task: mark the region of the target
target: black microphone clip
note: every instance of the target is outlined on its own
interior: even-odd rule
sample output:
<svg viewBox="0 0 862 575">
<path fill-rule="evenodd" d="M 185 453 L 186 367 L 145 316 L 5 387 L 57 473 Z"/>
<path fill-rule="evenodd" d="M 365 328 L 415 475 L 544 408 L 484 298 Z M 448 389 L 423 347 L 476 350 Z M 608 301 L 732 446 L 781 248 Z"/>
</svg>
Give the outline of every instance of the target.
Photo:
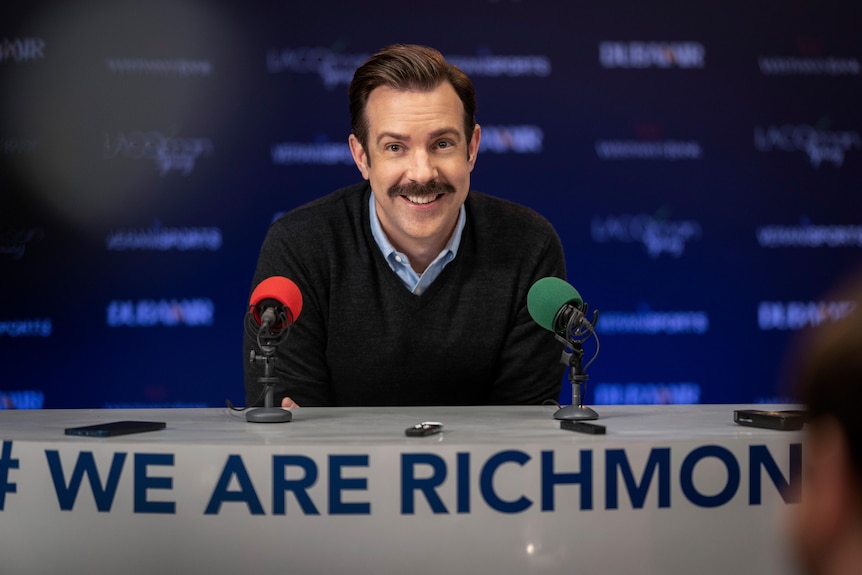
<svg viewBox="0 0 862 575">
<path fill-rule="evenodd" d="M 592 320 L 588 320 L 586 316 L 589 310 L 589 303 L 583 302 L 580 306 L 569 303 L 562 306 L 554 317 L 554 330 L 558 340 L 567 345 L 581 343 L 594 332 L 598 319 L 599 314 L 598 310 L 594 310 Z"/>
<path fill-rule="evenodd" d="M 287 306 L 273 299 L 268 299 L 259 303 L 256 307 L 260 321 L 257 331 L 257 341 L 262 351 L 267 352 L 267 348 L 275 348 L 286 338 L 289 329 L 293 323 L 293 315 Z M 251 321 L 256 322 L 255 313 L 250 312 Z"/>
</svg>

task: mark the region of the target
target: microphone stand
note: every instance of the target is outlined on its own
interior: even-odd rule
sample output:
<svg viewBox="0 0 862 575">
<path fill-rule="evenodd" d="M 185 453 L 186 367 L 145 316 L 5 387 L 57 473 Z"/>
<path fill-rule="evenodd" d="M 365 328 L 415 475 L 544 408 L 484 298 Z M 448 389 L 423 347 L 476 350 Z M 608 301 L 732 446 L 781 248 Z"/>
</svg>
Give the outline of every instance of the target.
<svg viewBox="0 0 862 575">
<path fill-rule="evenodd" d="M 584 303 L 583 311 L 573 307 L 565 312 L 570 315 L 565 330 L 566 337 L 556 336 L 571 352 L 564 349 L 560 361 L 569 367 L 569 380 L 572 386 L 573 401 L 571 405 L 562 407 L 554 413 L 554 418 L 560 420 L 594 420 L 599 418 L 598 412 L 583 405 L 583 388 L 588 377 L 582 364 L 584 353 L 582 342 L 591 335 L 596 338 L 597 349 L 595 355 L 598 355 L 598 338 L 595 332 L 594 327 L 598 318 L 598 311 L 594 310 L 592 323 L 588 321 L 585 316 L 589 305 Z M 565 310 L 560 310 L 561 315 Z M 595 357 L 587 365 L 593 361 Z"/>
<path fill-rule="evenodd" d="M 249 410 L 246 414 L 246 421 L 258 423 L 275 423 L 288 422 L 292 420 L 292 415 L 290 411 L 274 405 L 274 385 L 278 382 L 278 378 L 274 376 L 274 365 L 276 361 L 276 346 L 286 338 L 289 326 L 286 320 L 281 325 L 286 326 L 281 331 L 271 332 L 269 336 L 263 335 L 263 342 L 261 336 L 266 329 L 261 325 L 258 335 L 258 343 L 263 355 L 259 355 L 252 349 L 249 360 L 253 364 L 262 362 L 264 366 L 264 375 L 257 378 L 258 383 L 264 385 L 265 391 L 264 406 Z M 250 313 L 247 319 L 248 325 L 253 325 L 253 318 Z"/>
<path fill-rule="evenodd" d="M 570 344 L 573 350 L 571 353 L 564 350 L 560 362 L 569 366 L 569 380 L 572 386 L 573 401 L 571 405 L 559 409 L 554 415 L 554 419 L 565 420 L 594 420 L 599 418 L 598 412 L 583 405 L 583 386 L 588 378 L 582 366 L 582 360 L 584 352 L 581 342 Z"/>
</svg>

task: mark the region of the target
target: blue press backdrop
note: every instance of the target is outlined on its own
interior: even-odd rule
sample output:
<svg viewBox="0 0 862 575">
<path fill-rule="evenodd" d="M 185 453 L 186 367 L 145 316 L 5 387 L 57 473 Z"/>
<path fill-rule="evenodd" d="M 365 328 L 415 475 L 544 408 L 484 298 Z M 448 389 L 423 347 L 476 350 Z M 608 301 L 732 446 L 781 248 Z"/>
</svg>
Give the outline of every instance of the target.
<svg viewBox="0 0 862 575">
<path fill-rule="evenodd" d="M 0 33 L 0 407 L 84 407 L 242 404 L 243 400 L 241 334 L 252 272 L 266 228 L 278 214 L 360 178 L 345 145 L 349 129 L 346 88 L 356 66 L 380 47 L 396 42 L 431 44 L 467 71 L 476 85 L 483 140 L 472 188 L 530 205 L 554 223 L 566 250 L 570 282 L 601 315 L 601 353 L 590 369 L 586 403 L 749 402 L 780 400 L 785 395 L 783 367 L 789 343 L 800 331 L 851 312 L 846 302 L 823 300 L 826 291 L 859 264 L 862 244 L 862 22 L 858 2 L 750 0 L 687 2 L 512 0 L 442 0 L 431 5 L 388 2 L 300 1 L 51 2 L 36 0 L 3 7 Z"/>
</svg>

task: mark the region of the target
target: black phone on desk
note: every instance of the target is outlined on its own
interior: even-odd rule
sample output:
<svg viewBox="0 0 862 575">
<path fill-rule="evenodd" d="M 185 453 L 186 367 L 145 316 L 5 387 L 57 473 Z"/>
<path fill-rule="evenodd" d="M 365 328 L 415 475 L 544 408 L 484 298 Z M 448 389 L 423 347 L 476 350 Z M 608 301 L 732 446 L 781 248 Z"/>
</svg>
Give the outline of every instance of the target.
<svg viewBox="0 0 862 575">
<path fill-rule="evenodd" d="M 102 437 L 108 437 L 153 431 L 163 429 L 167 426 L 165 422 L 146 421 L 126 421 L 117 421 L 64 429 L 66 435 Z"/>
<path fill-rule="evenodd" d="M 781 430 L 801 430 L 807 418 L 807 413 L 803 410 L 778 410 L 774 411 L 762 410 L 750 410 L 734 410 L 734 421 L 741 425 L 761 428 Z"/>
</svg>

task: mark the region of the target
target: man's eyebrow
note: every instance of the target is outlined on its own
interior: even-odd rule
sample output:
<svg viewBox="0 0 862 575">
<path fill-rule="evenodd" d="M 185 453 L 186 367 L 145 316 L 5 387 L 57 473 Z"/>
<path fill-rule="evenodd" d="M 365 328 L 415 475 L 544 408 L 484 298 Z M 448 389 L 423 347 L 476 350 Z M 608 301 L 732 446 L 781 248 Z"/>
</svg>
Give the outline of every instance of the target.
<svg viewBox="0 0 862 575">
<path fill-rule="evenodd" d="M 435 131 L 430 134 L 432 139 L 435 139 L 442 136 L 447 135 L 455 135 L 460 141 L 460 131 L 456 128 L 453 127 L 449 128 L 443 128 Z"/>
<path fill-rule="evenodd" d="M 378 143 L 385 139 L 392 139 L 396 140 L 405 141 L 411 139 L 405 135 L 392 132 L 383 132 L 377 136 L 375 141 Z"/>
<path fill-rule="evenodd" d="M 429 133 L 430 139 L 435 139 L 447 135 L 456 135 L 460 141 L 460 133 L 458 129 L 453 127 L 442 128 Z M 402 141 L 410 141 L 410 137 L 404 134 L 400 134 L 393 132 L 383 132 L 377 136 L 376 141 L 378 144 L 385 139 L 392 139 Z"/>
</svg>

